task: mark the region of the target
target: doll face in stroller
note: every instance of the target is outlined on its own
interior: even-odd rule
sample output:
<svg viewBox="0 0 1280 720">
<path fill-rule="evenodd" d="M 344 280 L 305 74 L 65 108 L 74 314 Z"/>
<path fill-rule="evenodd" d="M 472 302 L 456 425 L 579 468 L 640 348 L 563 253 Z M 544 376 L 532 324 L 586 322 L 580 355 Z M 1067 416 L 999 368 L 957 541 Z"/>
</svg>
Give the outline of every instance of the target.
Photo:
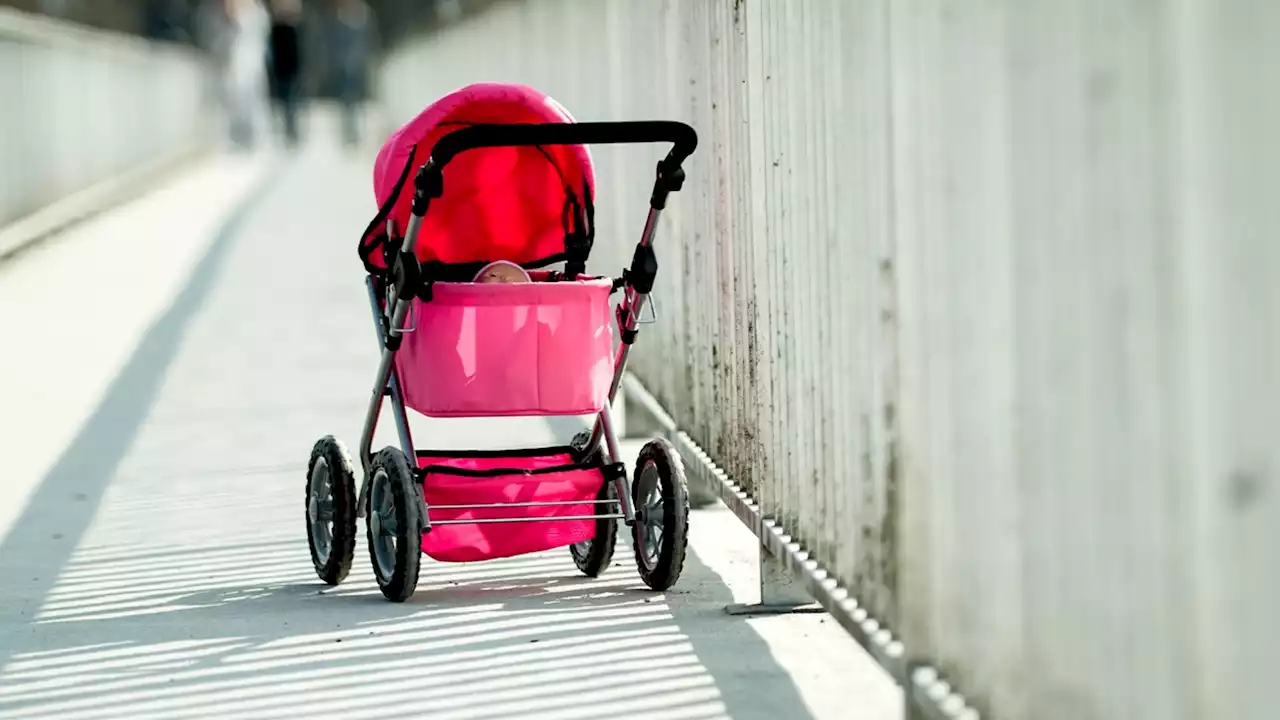
<svg viewBox="0 0 1280 720">
<path fill-rule="evenodd" d="M 527 283 L 532 281 L 528 272 L 516 264 L 508 261 L 497 261 L 486 266 L 479 271 L 472 282 L 484 284 L 499 283 Z"/>
</svg>

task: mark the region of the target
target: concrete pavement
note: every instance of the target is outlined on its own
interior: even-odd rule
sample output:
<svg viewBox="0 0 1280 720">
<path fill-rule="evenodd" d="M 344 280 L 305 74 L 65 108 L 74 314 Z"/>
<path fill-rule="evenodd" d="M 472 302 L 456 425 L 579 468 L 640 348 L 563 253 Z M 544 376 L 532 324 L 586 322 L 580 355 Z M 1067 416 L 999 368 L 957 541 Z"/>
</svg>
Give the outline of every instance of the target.
<svg viewBox="0 0 1280 720">
<path fill-rule="evenodd" d="M 378 356 L 354 245 L 372 210 L 369 157 L 341 153 L 321 139 L 272 170 L 256 160 L 227 160 L 202 181 L 185 180 L 101 220 L 0 270 L 0 337 L 6 338 L 0 414 L 11 474 L 0 488 L 0 608 L 0 717 L 8 719 L 369 717 L 586 719 L 614 712 L 644 718 L 878 720 L 901 717 L 900 692 L 842 630 L 823 614 L 744 619 L 723 614 L 723 605 L 754 600 L 756 578 L 751 534 L 721 506 L 694 511 L 690 557 L 677 588 L 661 595 L 642 590 L 628 542 L 620 542 L 613 567 L 596 581 L 581 578 L 565 550 L 469 566 L 425 562 L 417 595 L 402 606 L 382 601 L 372 577 L 361 531 L 353 574 L 337 589 L 320 585 L 309 564 L 304 523 L 304 473 L 311 443 L 331 432 L 354 448 Z M 439 447 L 513 447 L 567 440 L 580 425 L 531 419 L 416 423 L 418 444 Z M 62 293 L 58 273 L 72 273 L 83 293 Z M 219 228 L 246 194 L 238 222 Z M 392 442 L 388 416 L 376 447 Z M 641 442 L 628 440 L 625 454 L 632 460 Z"/>
</svg>

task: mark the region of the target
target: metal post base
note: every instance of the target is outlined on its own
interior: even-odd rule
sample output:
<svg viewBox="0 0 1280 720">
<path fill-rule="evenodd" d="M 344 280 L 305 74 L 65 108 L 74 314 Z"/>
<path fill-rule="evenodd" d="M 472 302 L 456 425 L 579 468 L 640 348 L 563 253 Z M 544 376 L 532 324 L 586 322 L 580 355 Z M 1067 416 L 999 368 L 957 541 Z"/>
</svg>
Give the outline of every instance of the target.
<svg viewBox="0 0 1280 720">
<path fill-rule="evenodd" d="M 759 615 L 805 613 L 826 613 L 825 609 L 808 594 L 802 581 L 782 562 L 769 553 L 765 547 L 760 546 L 758 551 L 759 557 L 760 585 L 760 602 L 755 604 L 733 604 L 726 606 L 725 612 L 730 615 Z"/>
</svg>

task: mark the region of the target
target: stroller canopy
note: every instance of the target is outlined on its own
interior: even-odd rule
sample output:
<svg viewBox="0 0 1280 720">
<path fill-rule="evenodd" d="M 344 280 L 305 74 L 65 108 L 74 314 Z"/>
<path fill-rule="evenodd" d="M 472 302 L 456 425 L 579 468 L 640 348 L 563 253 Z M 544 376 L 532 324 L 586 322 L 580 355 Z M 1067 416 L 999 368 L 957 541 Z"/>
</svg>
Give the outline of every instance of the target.
<svg viewBox="0 0 1280 720">
<path fill-rule="evenodd" d="M 568 146 L 479 148 L 459 154 L 443 170 L 443 196 L 430 202 L 414 251 L 426 270 L 442 279 L 471 279 L 462 275 L 486 263 L 502 259 L 530 267 L 542 267 L 565 259 L 565 239 L 573 224 L 590 218 L 595 176 L 586 146 Z M 392 135 L 379 152 L 374 169 L 374 192 L 380 210 L 361 238 L 360 255 L 369 273 L 384 273 L 388 263 L 383 251 L 389 231 L 402 238 L 407 230 L 414 191 L 414 175 L 429 158 L 434 143 L 449 132 L 478 123 L 566 123 L 575 121 L 561 105 L 537 90 L 522 85 L 487 83 L 467 86 L 442 97 Z"/>
</svg>

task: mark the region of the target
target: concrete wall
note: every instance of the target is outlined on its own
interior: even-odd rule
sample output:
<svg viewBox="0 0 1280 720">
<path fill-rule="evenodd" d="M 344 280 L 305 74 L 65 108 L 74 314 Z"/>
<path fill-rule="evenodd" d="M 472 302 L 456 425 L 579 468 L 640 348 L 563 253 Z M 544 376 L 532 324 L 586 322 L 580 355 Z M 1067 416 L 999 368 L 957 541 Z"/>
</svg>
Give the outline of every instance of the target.
<svg viewBox="0 0 1280 720">
<path fill-rule="evenodd" d="M 920 658 L 937 664 L 987 717 L 1047 720 L 1273 718 L 1268 672 L 1280 663 L 1280 325 L 1280 204 L 1276 200 L 1280 5 L 1259 0 L 1056 1 L 820 0 L 529 0 L 500 8 L 390 58 L 381 84 L 394 118 L 404 119 L 456 84 L 481 80 L 525 81 L 548 91 L 582 119 L 676 118 L 693 123 L 703 139 L 660 237 L 659 323 L 643 332 L 634 370 L 699 442 Z M 620 267 L 639 230 L 657 149 L 596 151 L 601 167 L 600 269 Z"/>
<path fill-rule="evenodd" d="M 208 84 L 200 58 L 185 49 L 150 44 L 128 36 L 93 30 L 0 7 L 0 228 L 76 194 L 183 154 L 210 141 Z"/>
</svg>

